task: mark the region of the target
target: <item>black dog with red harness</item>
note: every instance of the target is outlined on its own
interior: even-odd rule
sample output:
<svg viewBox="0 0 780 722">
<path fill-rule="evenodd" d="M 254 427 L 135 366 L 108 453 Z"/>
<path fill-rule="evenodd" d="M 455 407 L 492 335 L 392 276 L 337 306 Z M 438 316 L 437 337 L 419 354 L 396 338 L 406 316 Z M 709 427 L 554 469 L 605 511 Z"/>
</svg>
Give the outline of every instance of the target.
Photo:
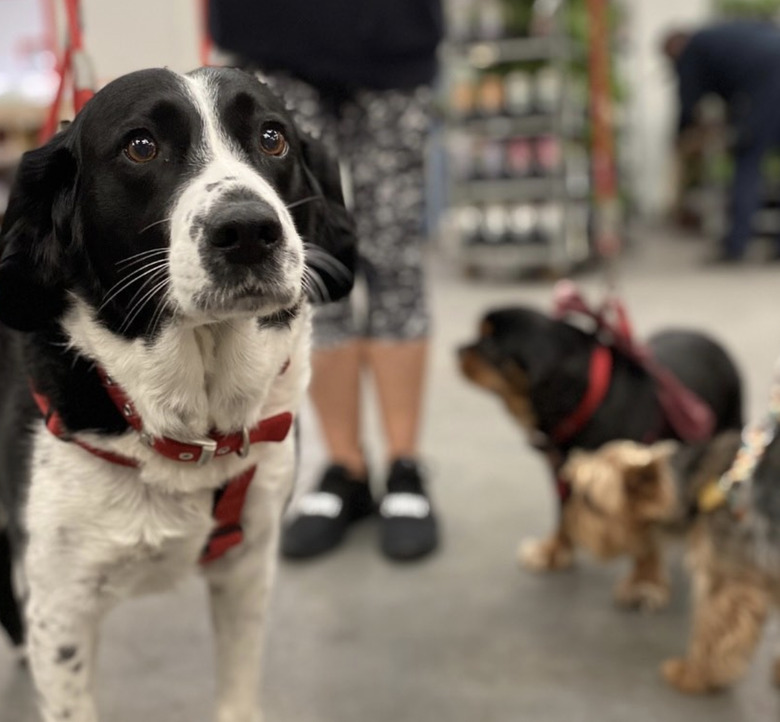
<svg viewBox="0 0 780 722">
<path fill-rule="evenodd" d="M 0 252 L 0 619 L 16 644 L 25 640 L 45 722 L 96 722 L 92 684 L 98 627 L 103 616 L 126 596 L 165 589 L 193 570 L 203 574 L 209 587 L 215 631 L 218 722 L 253 722 L 261 718 L 257 697 L 265 605 L 274 570 L 281 517 L 292 487 L 296 463 L 295 435 L 289 432 L 309 379 L 311 302 L 344 297 L 351 289 L 357 241 L 342 197 L 338 166 L 317 142 L 299 132 L 280 99 L 252 76 L 235 70 L 210 68 L 183 75 L 157 68 L 118 78 L 96 94 L 63 132 L 23 158 L 3 225 Z M 14 600 L 10 557 L 11 549 L 24 566 L 26 636 Z"/>
<path fill-rule="evenodd" d="M 653 335 L 643 347 L 635 342 L 621 305 L 613 301 L 596 313 L 590 309 L 572 287 L 562 287 L 554 318 L 528 308 L 514 307 L 491 311 L 482 319 L 478 340 L 460 349 L 459 356 L 462 370 L 467 379 L 501 396 L 507 408 L 529 434 L 530 442 L 548 456 L 557 485 L 561 508 L 559 527 L 551 538 L 523 546 L 522 562 L 535 569 L 563 568 L 572 562 L 572 544 L 566 532 L 565 515 L 568 487 L 557 475 L 572 448 L 595 449 L 612 440 L 625 439 L 648 443 L 662 439 L 702 441 L 723 430 L 742 428 L 742 391 L 738 368 L 723 347 L 707 336 L 696 331 L 670 330 Z"/>
</svg>

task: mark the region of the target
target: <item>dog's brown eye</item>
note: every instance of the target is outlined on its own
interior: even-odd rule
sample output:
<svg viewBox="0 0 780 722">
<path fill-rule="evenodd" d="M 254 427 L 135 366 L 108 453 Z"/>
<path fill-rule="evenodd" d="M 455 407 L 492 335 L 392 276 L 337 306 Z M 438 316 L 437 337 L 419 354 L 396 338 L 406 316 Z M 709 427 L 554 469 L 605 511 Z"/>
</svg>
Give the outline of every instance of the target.
<svg viewBox="0 0 780 722">
<path fill-rule="evenodd" d="M 265 154 L 273 156 L 281 156 L 285 154 L 288 148 L 287 142 L 283 134 L 277 129 L 273 127 L 267 127 L 262 130 L 260 140 L 260 145 L 261 149 Z"/>
<path fill-rule="evenodd" d="M 154 159 L 157 155 L 158 151 L 156 143 L 148 136 L 137 136 L 130 141 L 125 148 L 125 153 L 130 160 L 137 163 L 146 163 Z"/>
</svg>

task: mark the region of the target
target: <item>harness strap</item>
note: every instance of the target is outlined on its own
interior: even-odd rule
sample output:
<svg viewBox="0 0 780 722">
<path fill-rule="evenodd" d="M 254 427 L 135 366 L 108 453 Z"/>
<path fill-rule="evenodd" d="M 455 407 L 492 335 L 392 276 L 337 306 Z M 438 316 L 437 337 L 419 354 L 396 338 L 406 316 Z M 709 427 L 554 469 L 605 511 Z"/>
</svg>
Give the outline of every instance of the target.
<svg viewBox="0 0 780 722">
<path fill-rule="evenodd" d="M 589 372 L 589 381 L 587 389 L 579 404 L 569 416 L 561 421 L 551 433 L 551 439 L 556 444 L 564 444 L 582 430 L 594 415 L 605 399 L 609 390 L 612 377 L 613 359 L 612 350 L 605 346 L 596 345 L 590 357 Z"/>
<path fill-rule="evenodd" d="M 238 476 L 230 480 L 215 492 L 213 514 L 216 524 L 202 553 L 200 563 L 205 565 L 221 557 L 230 549 L 241 544 L 243 540 L 243 530 L 241 524 L 241 520 L 247 493 L 256 471 L 254 465 Z"/>
<path fill-rule="evenodd" d="M 127 467 L 137 468 L 139 464 L 136 460 L 95 447 L 77 438 L 71 437 L 66 429 L 59 413 L 51 407 L 50 400 L 44 395 L 37 392 L 33 389 L 32 394 L 37 405 L 44 419 L 47 430 L 58 438 L 74 443 L 93 455 L 115 464 Z"/>
</svg>

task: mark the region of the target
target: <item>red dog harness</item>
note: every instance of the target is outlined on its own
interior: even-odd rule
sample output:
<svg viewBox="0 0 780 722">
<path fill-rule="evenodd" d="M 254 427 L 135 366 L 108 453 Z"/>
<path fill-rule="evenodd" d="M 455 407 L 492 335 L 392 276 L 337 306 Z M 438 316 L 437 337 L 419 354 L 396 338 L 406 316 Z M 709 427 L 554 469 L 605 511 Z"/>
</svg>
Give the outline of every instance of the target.
<svg viewBox="0 0 780 722">
<path fill-rule="evenodd" d="M 100 369 L 100 377 L 109 396 L 132 428 L 140 434 L 144 443 L 163 457 L 182 463 L 206 464 L 214 458 L 236 453 L 243 458 L 247 455 L 251 445 L 261 442 L 282 442 L 287 436 L 294 420 L 291 412 L 284 412 L 260 421 L 252 428 L 229 434 L 210 432 L 207 437 L 185 441 L 166 437 L 153 437 L 144 430 L 141 418 L 132 402 L 121 387 Z M 201 564 L 206 564 L 220 557 L 243 540 L 241 517 L 247 493 L 257 467 L 253 466 L 227 481 L 215 492 L 213 514 L 216 525 L 200 558 Z M 75 443 L 90 453 L 113 464 L 134 468 L 140 465 L 137 460 L 97 448 L 77 438 L 73 438 L 67 430 L 59 413 L 51 405 L 49 398 L 33 389 L 33 396 L 50 433 L 63 440 Z M 280 375 L 288 368 L 288 361 L 282 368 Z"/>
<path fill-rule="evenodd" d="M 623 304 L 616 298 L 608 299 L 599 311 L 592 309 L 586 302 L 575 285 L 570 282 L 560 282 L 555 289 L 555 318 L 579 316 L 595 323 L 594 335 L 607 338 L 596 345 L 590 359 L 588 388 L 575 410 L 551 431 L 549 441 L 539 443 L 537 447 L 546 452 L 555 471 L 558 494 L 563 502 L 570 494 L 569 483 L 558 474 L 562 460 L 556 447 L 570 441 L 586 426 L 605 399 L 611 385 L 613 362 L 613 348 L 638 363 L 655 380 L 657 397 L 666 421 L 680 439 L 689 443 L 706 440 L 712 436 L 716 422 L 712 409 L 696 394 L 684 385 L 668 370 L 653 359 L 648 349 L 636 342 Z"/>
</svg>

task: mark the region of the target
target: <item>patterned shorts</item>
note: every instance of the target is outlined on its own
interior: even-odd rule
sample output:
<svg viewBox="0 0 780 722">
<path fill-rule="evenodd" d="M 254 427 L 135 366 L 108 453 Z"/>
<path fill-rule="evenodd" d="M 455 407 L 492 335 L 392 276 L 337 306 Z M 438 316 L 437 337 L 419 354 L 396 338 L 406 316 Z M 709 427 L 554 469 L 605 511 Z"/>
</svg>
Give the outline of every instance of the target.
<svg viewBox="0 0 780 722">
<path fill-rule="evenodd" d="M 318 307 L 314 320 L 314 344 L 321 347 L 342 344 L 354 338 L 394 341 L 421 339 L 428 335 L 429 317 L 424 290 L 423 243 L 424 209 L 424 158 L 430 116 L 431 90 L 424 87 L 409 91 L 361 91 L 338 103 L 323 99 L 315 88 L 304 82 L 286 75 L 264 74 L 260 77 L 283 97 L 303 130 L 324 142 L 339 160 L 346 172 L 359 239 L 358 288 L 365 287 L 366 304 L 358 304 L 359 293 L 339 302 Z"/>
</svg>

